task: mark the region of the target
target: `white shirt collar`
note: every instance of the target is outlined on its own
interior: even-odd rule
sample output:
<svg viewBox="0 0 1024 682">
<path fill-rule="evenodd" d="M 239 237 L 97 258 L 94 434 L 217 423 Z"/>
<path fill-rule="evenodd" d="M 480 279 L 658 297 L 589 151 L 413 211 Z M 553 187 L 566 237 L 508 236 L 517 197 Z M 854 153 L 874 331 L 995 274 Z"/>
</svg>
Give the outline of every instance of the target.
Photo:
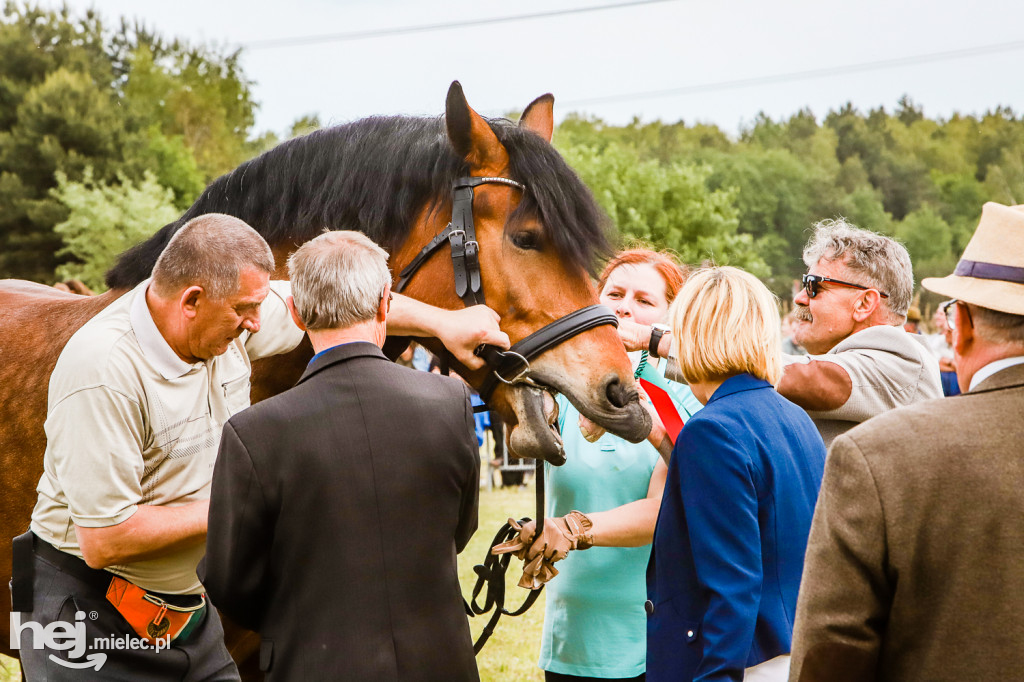
<svg viewBox="0 0 1024 682">
<path fill-rule="evenodd" d="M 1024 356 L 1018 356 L 1001 359 L 991 362 L 980 369 L 974 374 L 970 382 L 969 391 L 973 391 L 980 383 L 998 372 L 1015 365 L 1024 364 Z"/>
<path fill-rule="evenodd" d="M 131 294 L 134 298 L 131 303 L 130 314 L 130 322 L 142 351 L 146 358 L 165 379 L 171 380 L 181 377 L 193 370 L 193 365 L 182 360 L 173 350 L 162 335 L 153 319 L 146 300 L 146 293 L 152 280 L 148 279 L 136 287 Z"/>
</svg>

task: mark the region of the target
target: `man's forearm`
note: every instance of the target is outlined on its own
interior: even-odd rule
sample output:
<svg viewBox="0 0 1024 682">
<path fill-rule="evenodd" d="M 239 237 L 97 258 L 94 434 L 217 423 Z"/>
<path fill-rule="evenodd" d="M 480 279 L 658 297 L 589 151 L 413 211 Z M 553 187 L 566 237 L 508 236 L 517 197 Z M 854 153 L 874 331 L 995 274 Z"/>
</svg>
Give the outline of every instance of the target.
<svg viewBox="0 0 1024 682">
<path fill-rule="evenodd" d="M 201 500 L 188 504 L 174 507 L 139 505 L 135 513 L 128 519 L 117 525 L 99 528 L 76 526 L 76 532 L 86 563 L 93 568 L 105 568 L 109 566 L 156 558 L 200 544 L 206 540 L 209 500 Z"/>
<path fill-rule="evenodd" d="M 387 320 L 387 331 L 389 335 L 410 336 L 437 336 L 437 327 L 439 314 L 439 309 L 406 296 L 395 293 L 393 298 Z"/>
<path fill-rule="evenodd" d="M 510 344 L 508 336 L 500 330 L 498 314 L 483 304 L 453 311 L 435 307 L 395 293 L 387 319 L 387 334 L 395 335 L 428 336 L 438 338 L 460 363 L 472 370 L 483 366 L 483 360 L 474 355 L 474 350 L 484 343 L 506 349 Z"/>
<path fill-rule="evenodd" d="M 785 366 L 782 377 L 777 389 L 779 394 L 806 410 L 817 411 L 826 411 L 841 408 L 849 399 L 852 393 L 852 380 L 844 368 L 833 362 L 813 360 L 805 363 L 797 362 Z"/>
</svg>

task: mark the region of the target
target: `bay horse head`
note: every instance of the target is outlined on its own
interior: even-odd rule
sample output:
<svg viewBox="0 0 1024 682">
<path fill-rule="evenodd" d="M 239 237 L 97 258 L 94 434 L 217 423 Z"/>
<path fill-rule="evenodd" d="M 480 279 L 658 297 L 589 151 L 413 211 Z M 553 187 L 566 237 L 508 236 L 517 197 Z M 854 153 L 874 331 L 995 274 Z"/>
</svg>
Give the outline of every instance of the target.
<svg viewBox="0 0 1024 682">
<path fill-rule="evenodd" d="M 591 275 L 595 255 L 606 250 L 604 220 L 590 193 L 550 145 L 553 128 L 553 97 L 547 94 L 530 103 L 516 128 L 482 118 L 468 105 L 458 81 L 448 91 L 444 126 L 453 151 L 465 161 L 467 178 L 481 183 L 468 190 L 477 242 L 482 295 L 478 298 L 498 312 L 515 350 L 523 339 L 598 301 Z M 645 436 L 650 427 L 633 386 L 630 365 L 613 326 L 600 325 L 558 343 L 530 361 L 519 382 L 494 381 L 492 367 L 471 371 L 459 365 L 456 369 L 499 411 L 510 427 L 509 446 L 514 455 L 542 458 L 557 464 L 564 460 L 551 391 L 563 393 L 586 416 L 609 430 L 634 441 Z M 412 237 L 393 255 L 396 273 L 418 255 L 419 245 L 431 241 L 452 215 L 452 228 L 460 208 L 445 202 L 414 227 Z M 437 281 L 458 276 L 452 260 L 435 257 L 430 277 L 408 277 L 408 293 L 425 301 Z M 446 297 L 430 301 L 448 308 L 473 301 L 451 286 Z"/>
<path fill-rule="evenodd" d="M 376 117 L 321 130 L 282 144 L 213 182 L 181 219 L 165 227 L 149 240 L 125 253 L 106 279 L 112 289 L 127 289 L 147 277 L 158 255 L 176 229 L 198 214 L 216 212 L 239 216 L 264 236 L 274 250 L 282 277 L 287 254 L 326 228 L 360 230 L 386 248 L 397 286 L 402 272 L 430 242 L 457 222 L 452 213 L 467 210 L 477 257 L 480 299 L 501 315 L 501 327 L 515 344 L 555 321 L 599 301 L 592 276 L 597 260 L 608 251 L 606 219 L 588 190 L 550 144 L 553 127 L 553 98 L 546 94 L 529 105 L 517 125 L 502 119 L 484 119 L 470 107 L 457 81 L 449 89 L 444 118 Z M 556 425 L 554 392 L 562 393 L 588 418 L 613 433 L 637 443 L 650 431 L 650 418 L 639 402 L 629 360 L 613 326 L 602 323 L 570 337 L 529 360 L 529 370 L 518 372 L 513 383 L 496 382 L 490 369 L 471 371 L 456 363 L 452 367 L 474 387 L 496 385 L 487 402 L 508 424 L 511 454 L 561 464 L 565 457 Z M 456 289 L 457 269 L 446 248 L 424 254 L 414 274 L 401 283 L 405 294 L 435 306 L 453 309 L 468 304 Z M 254 373 L 254 398 L 293 384 L 309 356 L 308 350 L 289 365 L 270 357 Z M 468 203 L 453 201 L 453 187 L 469 182 Z M 444 350 L 435 339 L 424 343 L 437 353 Z M 260 382 L 272 384 L 273 391 L 261 391 Z"/>
</svg>

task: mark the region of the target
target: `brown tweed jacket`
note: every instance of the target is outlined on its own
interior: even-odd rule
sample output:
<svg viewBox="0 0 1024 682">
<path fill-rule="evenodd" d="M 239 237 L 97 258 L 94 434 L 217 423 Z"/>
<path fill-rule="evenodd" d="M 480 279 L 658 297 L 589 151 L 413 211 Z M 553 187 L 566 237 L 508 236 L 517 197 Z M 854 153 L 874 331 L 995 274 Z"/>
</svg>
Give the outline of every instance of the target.
<svg viewBox="0 0 1024 682">
<path fill-rule="evenodd" d="M 878 416 L 837 439 L 830 449 L 810 536 L 796 615 L 790 682 L 835 682 L 879 680 L 937 682 L 1021 679 L 1024 653 L 1024 364 L 998 371 L 966 395 L 921 403 Z"/>
</svg>

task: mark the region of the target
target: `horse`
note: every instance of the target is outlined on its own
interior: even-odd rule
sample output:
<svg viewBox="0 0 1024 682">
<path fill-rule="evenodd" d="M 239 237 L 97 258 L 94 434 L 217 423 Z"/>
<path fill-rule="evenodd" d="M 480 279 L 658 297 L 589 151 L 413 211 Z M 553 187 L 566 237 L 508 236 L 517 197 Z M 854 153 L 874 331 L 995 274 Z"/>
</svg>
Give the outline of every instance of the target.
<svg viewBox="0 0 1024 682">
<path fill-rule="evenodd" d="M 105 278 L 109 291 L 89 298 L 14 279 L 0 282 L 0 466 L 3 478 L 0 496 L 0 529 L 8 539 L 24 531 L 29 523 L 42 466 L 48 378 L 65 343 L 78 327 L 149 276 L 157 257 L 178 228 L 195 216 L 214 212 L 235 215 L 256 229 L 270 244 L 276 260 L 275 278 L 286 279 L 286 258 L 299 245 L 327 229 L 362 230 L 389 252 L 391 270 L 407 295 L 438 307 L 453 309 L 466 305 L 453 284 L 460 274 L 456 257 L 450 259 L 422 249 L 453 223 L 460 196 L 454 185 L 471 181 L 467 218 L 475 230 L 478 272 L 470 272 L 513 343 L 597 303 L 592 267 L 608 250 L 607 221 L 588 190 L 550 144 L 553 127 L 553 97 L 545 94 L 527 106 L 517 125 L 505 119 L 484 119 L 470 107 L 457 80 L 449 90 L 443 117 L 373 117 L 317 131 L 283 143 L 212 182 L 185 214 L 121 256 Z M 564 461 L 551 394 L 562 393 L 586 416 L 609 431 L 637 443 L 650 431 L 650 418 L 640 404 L 627 356 L 613 326 L 598 322 L 530 359 L 512 380 L 495 381 L 491 367 L 472 371 L 454 361 L 453 368 L 473 386 L 493 384 L 487 402 L 509 425 L 508 447 L 515 456 Z M 313 353 L 307 341 L 294 352 L 254 363 L 252 399 L 256 401 L 293 386 Z M 0 543 L 0 581 L 9 581 L 11 542 Z M 10 654 L 7 610 L 0 614 L 0 652 Z M 444 349 L 435 339 L 423 343 L 439 354 Z M 415 262 L 419 268 L 403 280 L 400 274 Z"/>
</svg>

